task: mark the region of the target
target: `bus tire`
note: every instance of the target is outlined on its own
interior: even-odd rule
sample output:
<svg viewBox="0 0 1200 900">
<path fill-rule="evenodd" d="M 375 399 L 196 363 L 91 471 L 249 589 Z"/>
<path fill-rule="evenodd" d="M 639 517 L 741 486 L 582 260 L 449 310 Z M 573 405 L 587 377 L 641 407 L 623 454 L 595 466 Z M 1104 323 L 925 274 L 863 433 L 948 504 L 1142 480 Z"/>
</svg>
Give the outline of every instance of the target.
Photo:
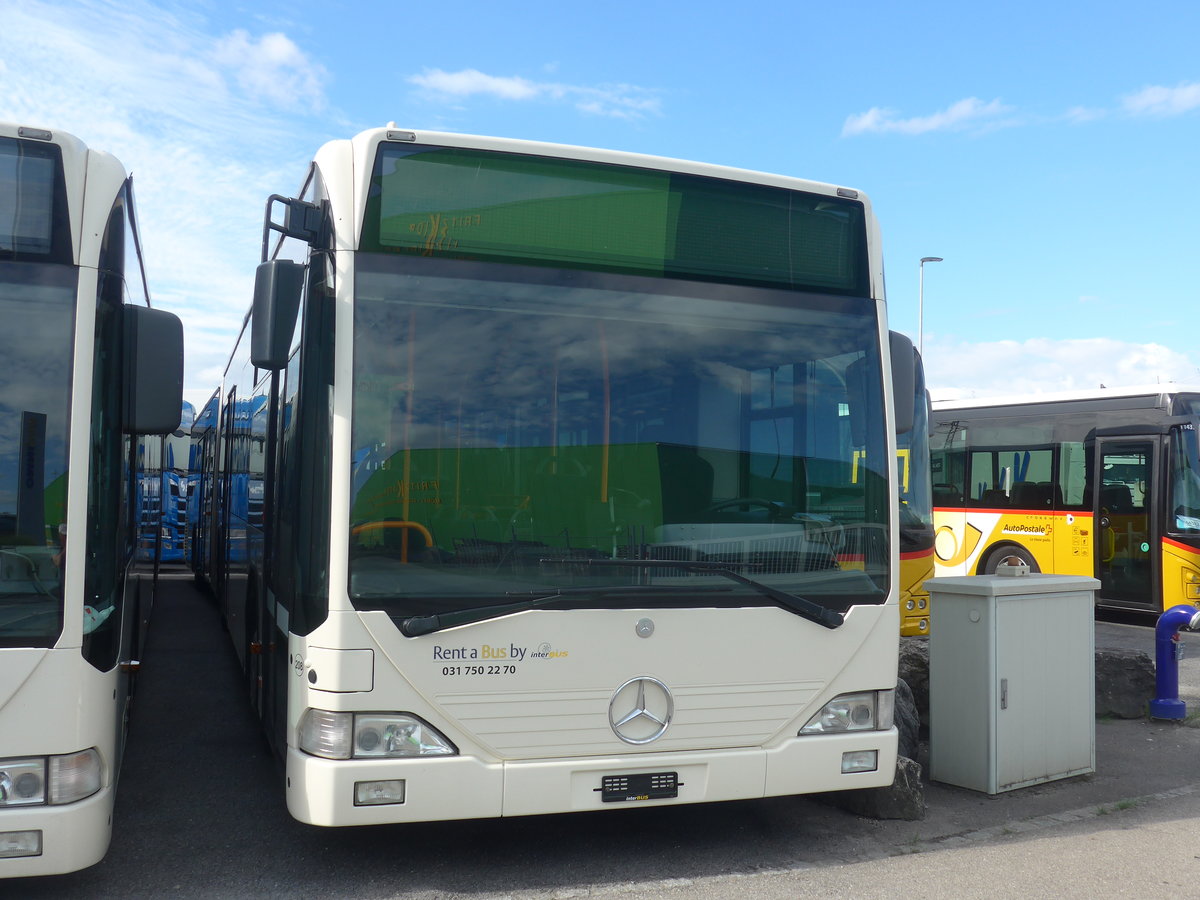
<svg viewBox="0 0 1200 900">
<path fill-rule="evenodd" d="M 1030 552 L 1018 545 L 1004 545 L 991 550 L 986 557 L 983 565 L 980 570 L 980 574 L 994 575 L 1000 565 L 1006 564 L 1010 561 L 1016 561 L 1022 563 L 1028 567 L 1031 573 L 1040 573 L 1040 568 Z"/>
</svg>

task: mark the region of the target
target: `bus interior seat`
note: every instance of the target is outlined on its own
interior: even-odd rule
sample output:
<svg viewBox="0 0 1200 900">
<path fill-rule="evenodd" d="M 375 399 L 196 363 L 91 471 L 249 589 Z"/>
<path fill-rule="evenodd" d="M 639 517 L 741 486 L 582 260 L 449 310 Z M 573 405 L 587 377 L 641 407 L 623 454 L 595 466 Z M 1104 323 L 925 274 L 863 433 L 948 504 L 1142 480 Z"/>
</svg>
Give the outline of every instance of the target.
<svg viewBox="0 0 1200 900">
<path fill-rule="evenodd" d="M 1048 487 L 1051 493 L 1051 504 L 1054 509 L 1061 509 L 1064 505 L 1064 499 L 1062 489 L 1058 483 L 1050 482 L 1041 482 L 1039 483 Z"/>
<path fill-rule="evenodd" d="M 1004 506 L 1006 507 L 1010 505 L 1009 498 L 1003 489 L 986 489 L 982 494 L 980 500 L 980 504 L 984 506 Z"/>
<path fill-rule="evenodd" d="M 1054 486 L 1051 482 L 1018 482 L 1013 486 L 1012 501 L 1013 506 L 1025 509 L 1047 509 L 1052 508 L 1055 497 Z"/>
<path fill-rule="evenodd" d="M 1120 483 L 1104 484 L 1101 488 L 1100 496 L 1101 506 L 1111 513 L 1129 513 L 1134 511 L 1131 491 L 1127 485 Z"/>
<path fill-rule="evenodd" d="M 934 484 L 932 487 L 933 499 L 933 505 L 939 507 L 957 507 L 962 506 L 962 494 L 951 484 Z"/>
</svg>

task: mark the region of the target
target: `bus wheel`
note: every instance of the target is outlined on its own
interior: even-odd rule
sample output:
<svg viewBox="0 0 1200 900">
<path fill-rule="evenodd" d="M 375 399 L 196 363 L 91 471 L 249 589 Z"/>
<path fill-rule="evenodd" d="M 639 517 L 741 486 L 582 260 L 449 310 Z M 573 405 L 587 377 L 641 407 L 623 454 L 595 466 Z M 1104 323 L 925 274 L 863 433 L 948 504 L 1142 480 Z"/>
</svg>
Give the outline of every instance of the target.
<svg viewBox="0 0 1200 900">
<path fill-rule="evenodd" d="M 1040 573 L 1040 568 L 1030 553 L 1023 548 L 1011 545 L 997 548 L 990 551 L 981 570 L 981 574 L 994 575 L 998 567 L 1002 565 L 1021 563 L 1027 566 L 1032 573 Z"/>
</svg>

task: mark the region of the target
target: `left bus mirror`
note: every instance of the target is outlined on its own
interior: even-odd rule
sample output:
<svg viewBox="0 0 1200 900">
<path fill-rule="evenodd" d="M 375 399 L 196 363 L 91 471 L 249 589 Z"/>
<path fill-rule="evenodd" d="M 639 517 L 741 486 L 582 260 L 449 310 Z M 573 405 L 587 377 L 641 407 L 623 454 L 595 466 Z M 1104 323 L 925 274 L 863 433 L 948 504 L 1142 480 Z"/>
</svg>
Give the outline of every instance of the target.
<svg viewBox="0 0 1200 900">
<path fill-rule="evenodd" d="M 126 398 L 123 429 L 127 434 L 162 435 L 174 433 L 181 425 L 184 348 L 182 323 L 175 314 L 143 306 L 127 305 L 123 307 L 126 355 L 125 380 Z"/>
<path fill-rule="evenodd" d="M 915 418 L 914 398 L 916 393 L 918 356 L 911 340 L 904 335 L 893 331 L 890 335 L 890 347 L 893 393 L 896 429 L 896 434 L 907 434 L 913 429 Z"/>
<path fill-rule="evenodd" d="M 277 371 L 286 366 L 303 287 L 305 266 L 287 259 L 274 259 L 259 265 L 256 274 L 251 323 L 251 362 L 256 368 Z"/>
</svg>

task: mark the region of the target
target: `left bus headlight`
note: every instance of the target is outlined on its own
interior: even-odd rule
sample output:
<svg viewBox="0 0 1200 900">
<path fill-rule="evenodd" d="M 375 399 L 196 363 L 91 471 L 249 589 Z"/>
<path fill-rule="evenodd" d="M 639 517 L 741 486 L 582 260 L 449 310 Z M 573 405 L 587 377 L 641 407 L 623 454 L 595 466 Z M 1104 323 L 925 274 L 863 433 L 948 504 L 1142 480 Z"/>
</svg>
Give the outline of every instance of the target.
<svg viewBox="0 0 1200 900">
<path fill-rule="evenodd" d="M 360 713 L 336 712 L 309 708 L 302 716 L 299 727 L 299 749 L 311 755 L 332 759 L 369 759 L 402 758 L 457 755 L 457 750 L 453 744 L 435 729 L 416 716 L 404 713 Z"/>
<path fill-rule="evenodd" d="M 895 696 L 895 690 L 882 690 L 839 695 L 822 707 L 799 731 L 798 735 L 842 733 L 890 729 L 893 725 Z"/>
<path fill-rule="evenodd" d="M 44 757 L 0 760 L 0 808 L 10 808 L 45 804 L 58 805 L 73 803 L 95 794 L 102 787 L 102 767 L 99 753 L 94 747 L 77 753 Z"/>
</svg>

